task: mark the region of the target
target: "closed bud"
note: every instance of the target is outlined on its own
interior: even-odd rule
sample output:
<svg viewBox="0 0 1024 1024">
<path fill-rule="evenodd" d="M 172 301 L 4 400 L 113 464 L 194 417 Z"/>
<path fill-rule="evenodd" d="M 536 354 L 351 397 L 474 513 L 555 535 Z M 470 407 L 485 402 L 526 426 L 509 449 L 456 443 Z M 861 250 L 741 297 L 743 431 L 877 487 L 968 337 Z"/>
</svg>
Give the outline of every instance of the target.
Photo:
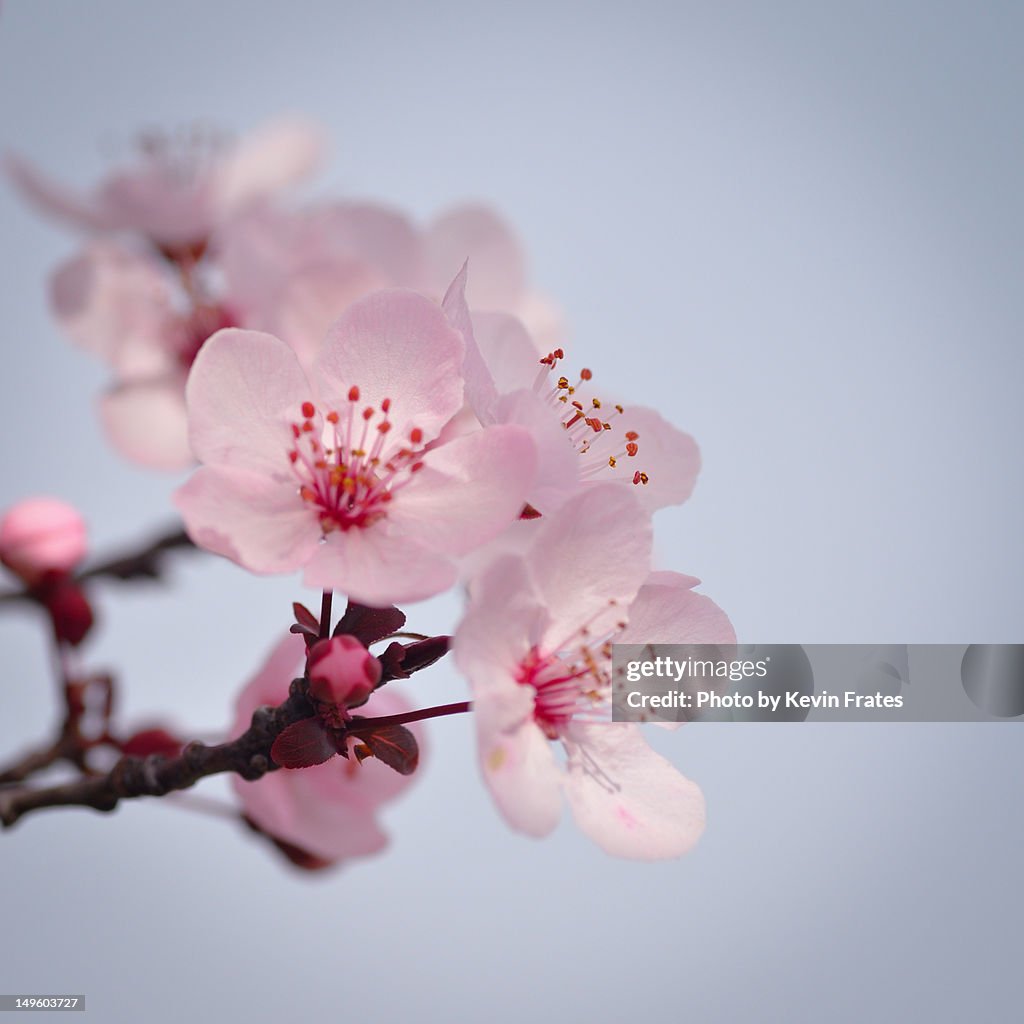
<svg viewBox="0 0 1024 1024">
<path fill-rule="evenodd" d="M 310 695 L 317 700 L 346 707 L 355 707 L 366 701 L 381 678 L 382 668 L 380 661 L 370 653 L 361 642 L 351 635 L 341 635 L 319 641 L 310 649 L 307 660 L 307 672 L 310 682 Z"/>
<path fill-rule="evenodd" d="M 52 498 L 35 498 L 22 501 L 10 508 L 0 521 L 0 561 L 31 587 L 49 573 L 68 573 L 76 567 L 85 556 L 87 548 L 85 523 L 76 509 L 70 505 Z"/>
</svg>

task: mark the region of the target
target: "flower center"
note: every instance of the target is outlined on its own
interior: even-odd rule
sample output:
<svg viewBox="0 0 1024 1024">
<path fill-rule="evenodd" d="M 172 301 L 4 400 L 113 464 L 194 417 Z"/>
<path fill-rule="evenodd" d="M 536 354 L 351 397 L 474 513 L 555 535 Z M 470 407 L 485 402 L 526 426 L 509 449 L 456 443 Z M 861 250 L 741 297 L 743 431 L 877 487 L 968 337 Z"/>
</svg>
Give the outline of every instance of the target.
<svg viewBox="0 0 1024 1024">
<path fill-rule="evenodd" d="M 556 413 L 573 448 L 586 462 L 580 476 L 592 477 L 609 470 L 622 472 L 622 460 L 635 458 L 639 450 L 639 434 L 631 430 L 618 434 L 611 423 L 625 412 L 623 406 L 616 404 L 608 412 L 600 398 L 592 394 L 586 398 L 581 389 L 591 381 L 593 375 L 589 369 L 583 368 L 575 385 L 564 375 L 556 374 L 558 363 L 565 358 L 563 349 L 559 348 L 539 360 L 542 367 L 532 387 Z M 635 485 L 646 485 L 650 479 L 643 470 L 634 470 L 631 481 Z"/>
<path fill-rule="evenodd" d="M 534 646 L 519 665 L 516 677 L 518 684 L 531 686 L 535 692 L 533 717 L 536 723 L 549 739 L 557 739 L 572 719 L 598 712 L 610 700 L 612 679 L 611 671 L 612 642 L 609 636 L 596 640 L 584 624 L 552 652 L 544 653 Z"/>
<path fill-rule="evenodd" d="M 388 505 L 396 492 L 406 485 L 423 465 L 423 432 L 413 426 L 406 442 L 393 438 L 390 417 L 391 401 L 385 397 L 378 410 L 370 406 L 359 409 L 360 390 L 356 385 L 349 390 L 346 408 L 341 412 L 330 410 L 324 415 L 309 400 L 301 405 L 301 420 L 292 423 L 293 444 L 287 455 L 298 484 L 298 495 L 317 512 L 323 533 L 366 527 L 386 516 Z"/>
</svg>

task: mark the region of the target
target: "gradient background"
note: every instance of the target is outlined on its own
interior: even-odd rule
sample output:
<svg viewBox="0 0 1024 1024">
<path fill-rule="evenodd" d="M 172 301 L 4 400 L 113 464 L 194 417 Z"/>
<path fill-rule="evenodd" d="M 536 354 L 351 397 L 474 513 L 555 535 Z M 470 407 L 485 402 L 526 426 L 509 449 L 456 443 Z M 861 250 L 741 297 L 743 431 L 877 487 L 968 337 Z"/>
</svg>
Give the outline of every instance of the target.
<svg viewBox="0 0 1024 1024">
<path fill-rule="evenodd" d="M 662 564 L 701 576 L 746 640 L 770 642 L 1009 642 L 1021 640 L 1022 234 L 1022 6 L 1011 3 L 420 3 L 7 2 L 0 16 L 0 140 L 70 182 L 92 183 L 139 127 L 208 119 L 240 131 L 279 111 L 300 110 L 326 122 L 335 147 L 319 191 L 389 200 L 422 218 L 463 197 L 492 201 L 522 232 L 537 283 L 562 304 L 582 359 L 627 398 L 657 406 L 701 442 L 706 467 L 690 504 L 658 514 Z M 325 878 L 297 877 L 237 828 L 154 801 L 125 806 L 113 818 L 83 812 L 43 813 L 0 836 L 0 992 L 85 992 L 91 1020 L 567 1020 L 1003 1021 L 1019 1017 L 1023 831 L 1021 734 L 1015 726 L 708 726 L 654 739 L 707 793 L 710 825 L 698 849 L 684 861 L 648 866 L 612 861 L 566 825 L 544 843 L 513 836 L 500 822 L 477 778 L 468 719 L 436 723 L 430 761 L 412 795 L 386 815 L 396 841 L 386 855 Z M 32 491 L 59 494 L 85 509 L 102 550 L 167 523 L 170 482 L 121 464 L 104 446 L 90 406 L 107 374 L 60 339 L 46 312 L 45 276 L 76 242 L 0 187 L 3 234 L 0 507 Z M 180 564 L 173 591 L 106 587 L 89 662 L 124 672 L 128 718 L 163 709 L 196 732 L 226 725 L 234 692 L 278 634 L 298 586 L 196 558 Z M 0 751 L 49 729 L 52 706 L 43 633 L 26 612 L 5 610 L 0 626 Z M 462 684 L 444 667 L 417 679 L 417 702 L 460 699 Z M 450 629 L 454 601 L 415 607 L 415 628 Z"/>
</svg>

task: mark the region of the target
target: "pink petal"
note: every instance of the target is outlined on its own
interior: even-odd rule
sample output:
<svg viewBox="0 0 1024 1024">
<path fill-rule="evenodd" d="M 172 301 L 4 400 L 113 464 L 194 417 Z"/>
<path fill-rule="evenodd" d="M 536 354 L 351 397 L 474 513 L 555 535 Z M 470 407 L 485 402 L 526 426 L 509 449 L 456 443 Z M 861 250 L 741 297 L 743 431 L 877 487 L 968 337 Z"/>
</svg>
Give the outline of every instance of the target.
<svg viewBox="0 0 1024 1024">
<path fill-rule="evenodd" d="M 482 775 L 501 813 L 510 826 L 529 835 L 539 837 L 549 834 L 558 824 L 562 814 L 561 775 L 549 740 L 530 718 L 509 732 L 498 729 L 488 712 L 486 696 L 476 708 L 479 756 Z"/>
<path fill-rule="evenodd" d="M 67 221 L 78 227 L 99 231 L 109 230 L 116 226 L 107 212 L 102 209 L 93 197 L 82 196 L 55 182 L 29 162 L 13 154 L 7 154 L 4 161 L 4 170 L 21 194 L 42 212 Z"/>
<path fill-rule="evenodd" d="M 298 496 L 296 487 L 287 482 L 279 483 L 247 470 L 219 466 L 201 468 L 174 494 L 174 501 L 182 514 L 187 531 L 196 544 L 230 559 L 252 571 L 260 573 L 290 572 L 301 567 L 317 548 L 321 532 L 317 516 Z"/>
<path fill-rule="evenodd" d="M 572 737 L 565 739 L 569 755 L 565 789 L 574 818 L 581 830 L 610 855 L 643 860 L 653 860 L 680 856 L 691 849 L 705 829 L 705 802 L 699 787 L 676 770 L 672 764 L 649 748 L 636 725 L 607 723 L 573 727 Z"/>
<path fill-rule="evenodd" d="M 285 283 L 274 303 L 273 328 L 294 350 L 304 368 L 311 372 L 328 329 L 353 302 L 389 284 L 382 276 L 361 263 L 345 258 L 339 258 L 306 269 L 291 276 Z"/>
<path fill-rule="evenodd" d="M 495 382 L 498 392 L 503 394 L 521 389 L 532 389 L 542 367 L 539 359 L 546 353 L 541 353 L 520 320 L 506 313 L 492 312 L 474 312 L 472 319 L 475 339 L 487 367 Z"/>
<path fill-rule="evenodd" d="M 392 290 L 372 294 L 352 305 L 330 329 L 316 365 L 316 374 L 322 385 L 322 396 L 327 406 L 344 411 L 351 386 L 360 388 L 359 406 L 379 409 L 383 399 L 391 399 L 391 437 L 405 439 L 413 427 L 419 428 L 429 441 L 462 406 L 463 388 L 461 369 L 465 347 L 461 335 L 450 326 L 439 306 L 412 291 Z"/>
<path fill-rule="evenodd" d="M 505 709 L 495 705 L 499 728 L 507 728 L 521 721 L 532 707 L 531 690 L 516 683 L 513 672 L 541 638 L 547 623 L 547 614 L 521 559 L 514 556 L 506 556 L 496 560 L 474 580 L 465 614 L 456 630 L 452 644 L 453 657 L 459 669 L 469 680 L 475 699 L 486 694 L 506 701 Z M 511 698 L 503 698 L 502 694 L 512 694 Z"/>
<path fill-rule="evenodd" d="M 127 368 L 136 373 L 170 368 L 171 362 L 160 345 L 173 313 L 170 289 L 166 278 L 154 261 L 108 241 L 96 241 L 77 256 L 58 267 L 51 280 L 51 294 L 54 310 L 61 326 L 77 344 L 118 368 Z"/>
<path fill-rule="evenodd" d="M 100 419 L 111 443 L 119 453 L 138 464 L 165 471 L 177 471 L 193 466 L 194 459 L 188 438 L 188 424 L 180 377 L 174 376 L 125 382 L 102 396 L 99 407 Z"/>
<path fill-rule="evenodd" d="M 324 133 L 318 125 L 306 119 L 291 117 L 269 122 L 242 138 L 237 146 L 224 159 L 216 171 L 215 194 L 218 205 L 225 210 L 240 206 L 268 194 L 305 177 L 321 162 L 325 148 Z"/>
<path fill-rule="evenodd" d="M 519 425 L 529 432 L 535 444 L 538 460 L 537 476 L 528 496 L 530 504 L 544 515 L 552 514 L 581 489 L 580 472 L 582 460 L 565 437 L 565 430 L 543 401 L 531 390 L 520 390 L 500 397 L 493 409 L 494 420 L 501 423 Z"/>
<path fill-rule="evenodd" d="M 597 485 L 571 499 L 551 516 L 539 520 L 537 536 L 527 556 L 528 568 L 552 618 L 547 637 L 548 644 L 557 647 L 586 624 L 596 636 L 625 618 L 628 606 L 649 572 L 652 531 L 650 521 L 631 491 L 613 484 Z"/>
<path fill-rule="evenodd" d="M 425 599 L 450 588 L 457 580 L 457 568 L 449 558 L 432 550 L 394 529 L 385 520 L 366 528 L 354 528 L 329 534 L 326 542 L 315 549 L 306 567 L 304 581 L 306 586 L 339 590 L 355 601 L 375 607 Z"/>
<path fill-rule="evenodd" d="M 453 209 L 439 217 L 427 230 L 424 242 L 426 267 L 425 290 L 440 296 L 456 271 L 469 259 L 469 278 L 466 297 L 471 309 L 515 310 L 525 290 L 525 266 L 520 244 L 506 224 L 488 207 L 467 205 Z"/>
<path fill-rule="evenodd" d="M 464 292 L 467 278 L 467 266 L 465 262 L 445 293 L 442 303 L 442 309 L 452 327 L 462 335 L 465 346 L 463 369 L 466 401 L 480 421 L 487 424 L 493 422 L 490 412 L 497 398 L 497 390 L 492 376 L 484 361 L 475 339 L 473 325 Z"/>
<path fill-rule="evenodd" d="M 616 643 L 643 644 L 702 644 L 735 645 L 736 636 L 728 616 L 710 598 L 692 591 L 695 579 L 679 574 L 659 572 L 651 575 L 639 591 L 628 612 L 628 626 L 616 639 Z"/>
<path fill-rule="evenodd" d="M 619 456 L 616 467 L 600 474 L 599 480 L 613 479 L 634 489 L 644 508 L 650 512 L 663 507 L 683 503 L 692 493 L 700 467 L 700 453 L 693 438 L 674 427 L 653 410 L 637 406 L 626 406 L 623 414 L 614 420 L 612 429 L 596 438 L 589 454 L 590 459 L 604 460 L 610 455 Z M 639 435 L 637 455 L 633 457 L 620 457 L 624 447 L 624 434 L 631 430 Z M 631 481 L 636 470 L 648 474 L 649 484 L 634 487 Z"/>
<path fill-rule="evenodd" d="M 302 422 L 301 405 L 315 396 L 293 352 L 285 343 L 266 333 L 229 328 L 217 332 L 204 344 L 193 365 L 186 388 L 191 446 L 197 458 L 208 465 L 223 465 L 263 472 L 278 480 L 292 480 L 287 454 L 292 446 L 291 423 Z"/>
<path fill-rule="evenodd" d="M 401 212 L 382 205 L 369 203 L 337 203 L 317 207 L 309 211 L 311 231 L 322 238 L 327 253 L 352 259 L 371 267 L 391 286 L 413 287 L 419 282 L 421 255 L 418 233 L 411 221 Z"/>
<path fill-rule="evenodd" d="M 394 499 L 389 516 L 404 533 L 435 549 L 451 555 L 461 555 L 493 538 L 520 515 L 537 468 L 535 449 L 529 433 L 513 425 L 487 428 L 460 437 L 427 453 L 424 459 L 424 467 Z"/>
<path fill-rule="evenodd" d="M 114 173 L 105 179 L 98 191 L 98 201 L 107 212 L 111 225 L 117 229 L 138 231 L 162 246 L 188 245 L 204 241 L 212 227 L 216 213 L 207 181 L 201 177 L 197 180 L 178 180 L 169 176 L 161 161 L 143 161 L 140 166 Z"/>
</svg>

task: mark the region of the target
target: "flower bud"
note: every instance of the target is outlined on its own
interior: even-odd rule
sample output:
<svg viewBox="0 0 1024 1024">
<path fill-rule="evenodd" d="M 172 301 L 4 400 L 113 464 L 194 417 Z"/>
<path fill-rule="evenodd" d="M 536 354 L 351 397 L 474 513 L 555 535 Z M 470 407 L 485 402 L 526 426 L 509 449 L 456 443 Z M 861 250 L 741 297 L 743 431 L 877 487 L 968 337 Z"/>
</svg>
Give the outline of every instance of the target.
<svg viewBox="0 0 1024 1024">
<path fill-rule="evenodd" d="M 31 587 L 49 573 L 67 573 L 74 569 L 86 554 L 87 547 L 85 523 L 76 508 L 53 498 L 34 498 L 22 501 L 10 508 L 0 522 L 0 560 Z"/>
<path fill-rule="evenodd" d="M 382 675 L 381 663 L 354 636 L 342 635 L 319 641 L 310 649 L 307 660 L 307 673 L 310 680 L 310 695 L 318 700 L 338 705 L 352 707 L 364 703 L 369 697 Z"/>
</svg>

